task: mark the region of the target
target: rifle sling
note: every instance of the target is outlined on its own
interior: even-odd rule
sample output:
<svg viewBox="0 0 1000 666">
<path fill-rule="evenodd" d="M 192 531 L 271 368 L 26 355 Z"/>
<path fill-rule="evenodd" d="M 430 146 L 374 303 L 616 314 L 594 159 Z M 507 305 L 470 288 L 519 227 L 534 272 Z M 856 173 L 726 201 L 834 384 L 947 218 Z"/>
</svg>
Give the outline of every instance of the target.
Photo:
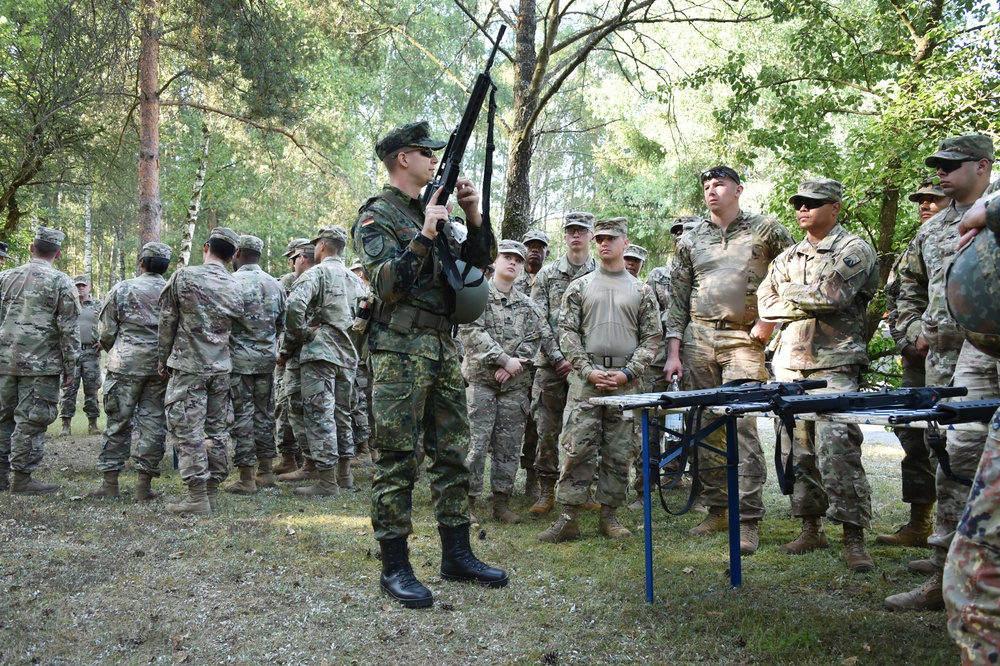
<svg viewBox="0 0 1000 666">
<path fill-rule="evenodd" d="M 954 473 L 950 464 L 950 457 L 944 440 L 941 436 L 940 430 L 936 426 L 932 425 L 927 430 L 927 439 L 928 445 L 937 458 L 939 467 L 948 479 L 965 486 L 971 487 L 973 483 L 972 479 Z"/>
</svg>

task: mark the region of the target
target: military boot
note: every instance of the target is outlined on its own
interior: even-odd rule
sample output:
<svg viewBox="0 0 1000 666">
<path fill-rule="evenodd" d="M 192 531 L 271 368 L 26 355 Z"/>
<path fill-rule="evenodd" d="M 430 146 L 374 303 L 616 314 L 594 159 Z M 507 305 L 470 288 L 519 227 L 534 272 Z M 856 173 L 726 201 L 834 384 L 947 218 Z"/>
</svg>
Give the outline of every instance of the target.
<svg viewBox="0 0 1000 666">
<path fill-rule="evenodd" d="M 137 478 L 137 482 L 135 492 L 135 498 L 137 502 L 147 502 L 159 497 L 159 494 L 153 492 L 151 488 L 151 484 L 153 476 L 147 473 L 139 472 Z"/>
<path fill-rule="evenodd" d="M 92 498 L 106 498 L 110 497 L 115 498 L 119 497 L 119 471 L 116 470 L 112 471 L 104 471 L 102 485 L 97 489 L 87 495 Z"/>
<path fill-rule="evenodd" d="M 932 559 L 921 559 L 909 562 L 907 566 L 909 571 L 927 576 L 934 574 L 938 568 Z"/>
<path fill-rule="evenodd" d="M 469 514 L 470 522 L 473 524 L 481 524 L 477 517 L 474 513 L 476 505 L 477 496 L 468 495 Z"/>
<path fill-rule="evenodd" d="M 255 478 L 255 482 L 258 488 L 276 487 L 275 477 L 272 468 L 273 462 L 273 458 L 258 458 L 257 472 Z"/>
<path fill-rule="evenodd" d="M 626 507 L 628 510 L 637 511 L 642 511 L 644 508 L 644 498 L 640 490 L 640 493 L 635 500 Z"/>
<path fill-rule="evenodd" d="M 88 433 L 91 435 L 100 434 L 101 432 L 97 424 L 97 418 L 89 418 Z"/>
<path fill-rule="evenodd" d="M 621 525 L 616 516 L 616 508 L 608 505 L 602 505 L 600 514 L 599 525 L 599 533 L 609 538 L 621 538 L 631 536 L 631 532 L 628 529 Z"/>
<path fill-rule="evenodd" d="M 930 578 L 917 588 L 908 592 L 893 595 L 885 599 L 885 605 L 890 610 L 897 611 L 920 610 L 940 610 L 944 609 L 943 595 L 942 570 L 936 569 Z"/>
<path fill-rule="evenodd" d="M 314 461 L 311 459 L 306 459 L 302 466 L 296 470 L 292 472 L 279 475 L 278 480 L 284 482 L 308 480 L 314 480 L 320 477 Z"/>
<path fill-rule="evenodd" d="M 876 537 L 876 542 L 885 545 L 904 547 L 928 547 L 927 538 L 931 535 L 934 525 L 933 504 L 922 504 L 910 503 L 910 518 L 908 522 L 897 529 L 894 533 L 886 535 L 880 535 Z"/>
<path fill-rule="evenodd" d="M 713 506 L 709 507 L 707 517 L 698 525 L 690 530 L 688 534 L 691 536 L 701 536 L 728 529 L 728 511 L 726 507 L 721 507 Z"/>
<path fill-rule="evenodd" d="M 602 506 L 594 497 L 593 490 L 588 491 L 588 495 L 587 499 L 582 506 L 582 509 L 586 511 L 600 511 Z"/>
<path fill-rule="evenodd" d="M 346 490 L 354 489 L 354 478 L 351 469 L 352 459 L 348 458 L 338 458 L 337 477 L 337 482 L 340 487 Z"/>
<path fill-rule="evenodd" d="M 308 486 L 296 488 L 293 493 L 302 496 L 326 496 L 330 497 L 337 496 L 340 490 L 337 480 L 337 469 L 334 468 L 317 471 L 318 478 L 315 484 Z"/>
<path fill-rule="evenodd" d="M 538 499 L 534 505 L 529 508 L 529 514 L 536 517 L 546 515 L 551 511 L 555 503 L 555 479 L 539 478 L 539 486 L 540 490 Z"/>
<path fill-rule="evenodd" d="M 221 481 L 217 479 L 209 478 L 206 484 L 206 494 L 212 511 L 216 511 L 219 489 Z"/>
<path fill-rule="evenodd" d="M 807 516 L 802 518 L 803 524 L 802 531 L 795 539 L 779 548 L 781 552 L 794 555 L 801 555 L 820 548 L 828 548 L 829 540 L 822 526 L 822 518 L 817 516 Z"/>
<path fill-rule="evenodd" d="M 522 521 L 521 516 L 511 510 L 509 506 L 510 496 L 502 493 L 493 493 L 493 519 L 499 522 L 511 524 L 516 524 Z"/>
<path fill-rule="evenodd" d="M 373 462 L 369 442 L 367 441 L 356 442 L 356 449 L 355 456 L 351 459 L 350 463 L 352 467 L 369 467 L 373 466 Z"/>
<path fill-rule="evenodd" d="M 867 550 L 864 538 L 864 529 L 859 526 L 843 524 L 844 557 L 849 569 L 856 572 L 866 572 L 874 569 L 875 565 Z"/>
<path fill-rule="evenodd" d="M 535 502 L 539 498 L 540 494 L 539 480 L 533 467 L 526 470 L 525 491 L 525 496 L 528 501 Z"/>
<path fill-rule="evenodd" d="M 9 490 L 10 494 L 33 495 L 49 494 L 58 490 L 60 486 L 56 484 L 51 484 L 38 481 L 33 479 L 30 472 L 26 473 L 22 472 L 14 471 L 12 480 Z"/>
<path fill-rule="evenodd" d="M 62 417 L 62 426 L 60 434 L 62 436 L 71 436 L 71 427 L 72 417 Z"/>
<path fill-rule="evenodd" d="M 740 551 L 741 555 L 750 555 L 756 552 L 759 546 L 759 527 L 758 520 L 748 520 L 740 522 Z"/>
<path fill-rule="evenodd" d="M 408 557 L 407 541 L 406 537 L 379 541 L 382 565 L 382 572 L 380 578 L 380 587 L 388 595 L 408 608 L 419 608 L 428 607 L 433 604 L 433 597 L 430 591 L 416 579 Z"/>
<path fill-rule="evenodd" d="M 293 472 L 298 469 L 294 453 L 283 452 L 281 455 L 281 460 L 278 465 L 274 466 L 272 472 L 276 475 L 281 475 Z"/>
<path fill-rule="evenodd" d="M 255 468 L 252 466 L 239 467 L 239 480 L 230 485 L 225 488 L 225 492 L 240 495 L 249 495 L 257 493 L 257 488 L 254 473 Z"/>
<path fill-rule="evenodd" d="M 169 513 L 176 514 L 209 515 L 212 513 L 212 508 L 208 498 L 206 481 L 191 484 L 187 488 L 188 496 L 177 503 L 166 504 L 165 510 Z"/>
<path fill-rule="evenodd" d="M 442 556 L 440 574 L 444 580 L 463 582 L 476 582 L 493 589 L 505 587 L 509 581 L 507 573 L 503 570 L 488 566 L 477 558 L 471 550 L 470 539 L 470 526 L 467 524 L 455 527 L 438 526 L 442 547 Z"/>
<path fill-rule="evenodd" d="M 575 539 L 579 536 L 580 532 L 578 521 L 578 516 L 581 509 L 581 505 L 562 505 L 562 510 L 556 521 L 547 529 L 539 534 L 536 538 L 540 541 L 550 543 L 558 543 Z"/>
</svg>

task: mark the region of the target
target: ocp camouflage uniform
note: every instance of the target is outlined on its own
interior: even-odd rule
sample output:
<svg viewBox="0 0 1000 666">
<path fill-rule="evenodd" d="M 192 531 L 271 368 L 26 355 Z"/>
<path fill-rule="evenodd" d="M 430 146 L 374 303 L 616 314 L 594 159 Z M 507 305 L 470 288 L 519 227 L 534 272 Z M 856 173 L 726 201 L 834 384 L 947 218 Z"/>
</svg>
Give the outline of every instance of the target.
<svg viewBox="0 0 1000 666">
<path fill-rule="evenodd" d="M 664 375 L 664 367 L 667 356 L 667 350 L 665 342 L 658 345 L 656 353 L 643 375 L 641 393 L 662 393 L 670 390 L 671 386 Z M 665 332 L 663 328 L 663 319 L 668 310 L 670 299 L 670 266 L 652 268 L 647 277 L 646 284 L 650 286 L 656 298 L 660 313 L 661 335 Z M 644 469 L 642 457 L 637 455 L 634 465 L 635 474 L 634 488 L 640 499 L 644 492 L 644 485 L 643 481 Z"/>
<path fill-rule="evenodd" d="M 229 340 L 232 327 L 243 315 L 239 284 L 220 263 L 212 261 L 206 264 L 178 268 L 171 276 L 161 294 L 158 339 L 159 368 L 170 372 L 165 399 L 167 439 L 177 456 L 182 480 L 187 485 L 224 480 L 229 472 L 227 441 L 231 416 L 229 375 L 232 369 Z"/>
<path fill-rule="evenodd" d="M 280 283 L 257 264 L 246 264 L 232 274 L 238 285 L 242 306 L 242 316 L 233 323 L 229 341 L 232 366 L 230 377 L 230 396 L 233 412 L 233 421 L 230 433 L 233 443 L 233 462 L 236 467 L 254 467 L 259 459 L 275 458 L 274 378 L 277 339 L 284 327 L 285 293 Z"/>
<path fill-rule="evenodd" d="M 503 293 L 491 280 L 486 310 L 477 321 L 460 327 L 460 334 L 466 353 L 462 365 L 463 374 L 469 385 L 466 392 L 471 433 L 471 446 L 465 461 L 470 473 L 469 495 L 474 497 L 482 494 L 486 455 L 491 450 L 491 489 L 493 493 L 512 494 L 518 466 L 518 455 L 530 403 L 531 373 L 528 369 L 501 385 L 494 374 L 512 358 L 534 359 L 540 348 L 543 325 L 531 301 L 513 286 L 509 293 Z"/>
<path fill-rule="evenodd" d="M 858 390 L 861 372 L 868 362 L 866 344 L 867 306 L 878 287 L 878 267 L 876 253 L 869 244 L 837 224 L 824 239 L 814 245 L 805 239 L 788 249 L 773 261 L 758 291 L 760 317 L 783 324 L 773 362 L 776 380 L 825 379 L 829 386 L 811 393 L 838 393 Z M 858 425 L 820 422 L 797 422 L 794 433 L 795 486 L 791 502 L 794 516 L 806 517 L 826 516 L 833 521 L 868 529 L 871 518 L 870 488 L 861 459 L 863 436 Z M 792 449 L 784 431 L 779 434 L 784 456 Z"/>
<path fill-rule="evenodd" d="M 157 333 L 160 310 L 158 297 L 167 283 L 161 274 L 146 272 L 135 278 L 117 283 L 106 296 L 99 317 L 99 335 L 102 347 L 107 350 L 106 369 L 107 373 L 103 387 L 103 396 L 107 423 L 102 436 L 102 451 L 99 457 L 98 471 L 122 471 L 129 456 L 132 442 L 133 424 L 138 432 L 134 461 L 137 470 L 153 477 L 160 477 L 160 464 L 165 452 L 166 425 L 164 406 L 167 380 L 158 374 L 158 346 Z"/>
<path fill-rule="evenodd" d="M 70 277 L 55 269 L 45 260 L 32 258 L 27 263 L 0 273 L 0 373 L 0 483 L 6 480 L 8 469 L 23 473 L 33 472 L 43 459 L 45 430 L 58 416 L 60 375 L 74 375 L 80 354 L 79 306 Z"/>
<path fill-rule="evenodd" d="M 664 316 L 664 337 L 682 339 L 681 358 L 683 367 L 682 388 L 688 390 L 715 388 L 728 381 L 739 379 L 767 380 L 764 345 L 751 338 L 749 334 L 757 317 L 757 289 L 774 259 L 793 243 L 790 233 L 775 220 L 759 215 L 742 211 L 724 230 L 710 220 L 705 220 L 679 237 L 670 276 L 671 291 L 669 308 Z M 754 418 L 743 418 L 738 421 L 740 520 L 757 521 L 764 517 L 763 486 L 768 476 Z M 728 494 L 723 455 L 701 452 L 704 466 L 719 466 L 718 470 L 700 474 L 703 485 L 702 500 L 707 507 L 726 507 Z M 720 429 L 706 439 L 711 445 L 723 452 L 726 448 L 724 430 Z"/>
<path fill-rule="evenodd" d="M 100 415 L 98 396 L 101 387 L 100 352 L 96 347 L 98 340 L 98 316 L 102 308 L 102 302 L 98 299 L 91 298 L 86 301 L 80 301 L 80 324 L 81 353 L 72 384 L 63 386 L 60 410 L 61 418 L 71 419 L 76 411 L 77 398 L 81 382 L 84 390 L 84 412 L 88 419 L 97 419 Z"/>
<path fill-rule="evenodd" d="M 538 440 L 537 425 L 530 403 L 531 399 L 529 386 L 529 406 L 524 427 L 520 458 L 520 468 L 534 471 Z M 530 300 L 531 291 L 533 287 L 537 273 L 533 275 L 529 274 L 523 269 L 515 281 L 513 288 Z M 533 364 L 529 370 L 529 385 L 533 386 L 537 370 Z M 549 327 L 543 327 L 547 332 Z"/>
<path fill-rule="evenodd" d="M 273 393 L 275 397 L 275 427 L 278 453 L 286 454 L 299 455 L 302 449 L 295 436 L 289 417 L 289 412 L 284 385 L 285 368 L 276 366 Z M 292 271 L 281 276 L 278 281 L 284 290 L 286 299 L 297 276 Z M 278 343 L 280 349 L 280 337 Z"/>
<path fill-rule="evenodd" d="M 582 505 L 587 501 L 589 489 L 597 470 L 598 480 L 595 498 L 600 504 L 617 508 L 625 503 L 630 467 L 641 447 L 641 440 L 634 427 L 632 416 L 613 407 L 590 404 L 591 397 L 634 394 L 641 390 L 641 378 L 662 339 L 659 309 L 653 289 L 624 270 L 611 272 L 599 266 L 595 271 L 573 281 L 566 290 L 559 316 L 560 346 L 575 369 L 569 376 L 569 391 L 564 425 L 560 438 L 560 445 L 565 455 L 558 485 L 557 500 L 564 505 Z M 613 392 L 598 389 L 587 379 L 594 370 L 615 371 L 626 368 L 633 379 Z"/>
<path fill-rule="evenodd" d="M 356 453 L 359 457 L 367 448 L 371 435 L 370 412 L 370 373 L 368 369 L 369 352 L 367 342 L 367 332 L 358 332 L 352 324 L 349 333 L 358 356 L 357 366 L 353 388 L 351 416 L 353 439 Z M 369 298 L 371 293 L 367 285 L 353 271 L 349 271 L 349 278 L 353 286 L 353 293 L 350 297 L 351 316 L 356 318 L 363 302 Z"/>
<path fill-rule="evenodd" d="M 352 230 L 354 250 L 361 259 L 378 302 L 368 331 L 373 387 L 372 408 L 375 424 L 375 445 L 381 453 L 374 474 L 372 520 L 376 540 L 406 538 L 411 532 L 411 494 L 417 471 L 416 451 L 423 427 L 427 431 L 422 443 L 430 463 L 428 471 L 438 524 L 448 528 L 468 525 L 468 471 L 464 463 L 469 444 L 469 424 L 457 345 L 449 321 L 452 296 L 439 281 L 436 253 L 431 242 L 421 234 L 424 216 L 423 205 L 397 188 L 387 185 L 382 192 L 365 203 Z M 469 224 L 467 240 L 460 246 L 452 242 L 455 255 L 482 269 L 496 256 L 496 238 L 484 229 Z"/>
</svg>

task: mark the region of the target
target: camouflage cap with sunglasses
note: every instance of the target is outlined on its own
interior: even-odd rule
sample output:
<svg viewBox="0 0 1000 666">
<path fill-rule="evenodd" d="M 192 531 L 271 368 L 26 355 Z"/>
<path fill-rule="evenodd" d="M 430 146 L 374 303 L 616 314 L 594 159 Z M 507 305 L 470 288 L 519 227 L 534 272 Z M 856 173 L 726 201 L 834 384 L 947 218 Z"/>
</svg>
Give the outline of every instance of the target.
<svg viewBox="0 0 1000 666">
<path fill-rule="evenodd" d="M 734 181 L 738 185 L 742 184 L 739 174 L 732 168 L 724 165 L 720 165 L 704 171 L 700 174 L 700 182 L 704 183 L 709 180 L 716 179 L 728 178 Z"/>
<path fill-rule="evenodd" d="M 798 191 L 787 200 L 794 205 L 797 199 L 809 199 L 815 201 L 822 201 L 832 203 L 842 202 L 843 186 L 839 181 L 825 178 L 817 178 L 802 182 L 798 188 Z"/>
<path fill-rule="evenodd" d="M 388 155 L 410 146 L 428 148 L 432 150 L 440 150 L 446 146 L 446 142 L 437 140 L 431 138 L 429 125 L 425 120 L 395 128 L 388 133 L 376 143 L 375 150 L 379 159 L 384 160 Z"/>
<path fill-rule="evenodd" d="M 940 162 L 953 162 L 976 161 L 983 159 L 993 162 L 995 158 L 993 140 L 987 136 L 975 134 L 976 135 L 965 135 L 946 139 L 940 143 L 938 151 L 925 159 L 925 165 L 932 168 L 937 168 Z"/>
</svg>

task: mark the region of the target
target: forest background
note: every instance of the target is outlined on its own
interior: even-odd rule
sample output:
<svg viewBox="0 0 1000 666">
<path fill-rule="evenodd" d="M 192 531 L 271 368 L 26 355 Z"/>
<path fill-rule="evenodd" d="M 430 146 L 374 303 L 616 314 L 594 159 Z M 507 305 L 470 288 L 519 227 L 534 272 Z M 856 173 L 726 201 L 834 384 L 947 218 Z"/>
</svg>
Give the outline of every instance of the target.
<svg viewBox="0 0 1000 666">
<path fill-rule="evenodd" d="M 566 0 L 440 1 L 343 0 L 326 4 L 292 0 L 0 0 L 0 239 L 11 243 L 15 262 L 25 261 L 33 227 L 42 224 L 63 229 L 69 235 L 57 267 L 69 274 L 92 272 L 98 295 L 133 272 L 140 243 L 157 237 L 181 252 L 178 262 L 200 262 L 199 243 L 216 224 L 265 239 L 264 268 L 283 274 L 285 243 L 329 223 L 351 227 L 358 208 L 385 181 L 372 144 L 390 128 L 417 119 L 429 120 L 435 134 L 445 138 L 460 118 L 471 85 L 502 22 L 509 27 L 494 69 L 499 105 L 493 221 L 505 238 L 539 227 L 553 237 L 552 255 L 562 252 L 560 217 L 575 208 L 629 219 L 631 240 L 651 250 L 647 268 L 668 263 L 672 247 L 667 229 L 675 215 L 705 214 L 698 172 L 724 162 L 745 177 L 744 208 L 773 215 L 798 234 L 786 197 L 803 178 L 820 175 L 841 180 L 847 189 L 842 221 L 879 251 L 882 281 L 917 227 L 916 208 L 905 199 L 930 172 L 922 162 L 946 136 L 977 132 L 1000 138 L 998 47 L 1000 19 L 996 0 Z M 481 182 L 486 130 L 483 122 L 464 166 L 475 182 Z M 872 303 L 872 323 L 879 321 L 885 299 Z M 877 338 L 872 350 L 876 356 L 890 350 Z"/>
</svg>

